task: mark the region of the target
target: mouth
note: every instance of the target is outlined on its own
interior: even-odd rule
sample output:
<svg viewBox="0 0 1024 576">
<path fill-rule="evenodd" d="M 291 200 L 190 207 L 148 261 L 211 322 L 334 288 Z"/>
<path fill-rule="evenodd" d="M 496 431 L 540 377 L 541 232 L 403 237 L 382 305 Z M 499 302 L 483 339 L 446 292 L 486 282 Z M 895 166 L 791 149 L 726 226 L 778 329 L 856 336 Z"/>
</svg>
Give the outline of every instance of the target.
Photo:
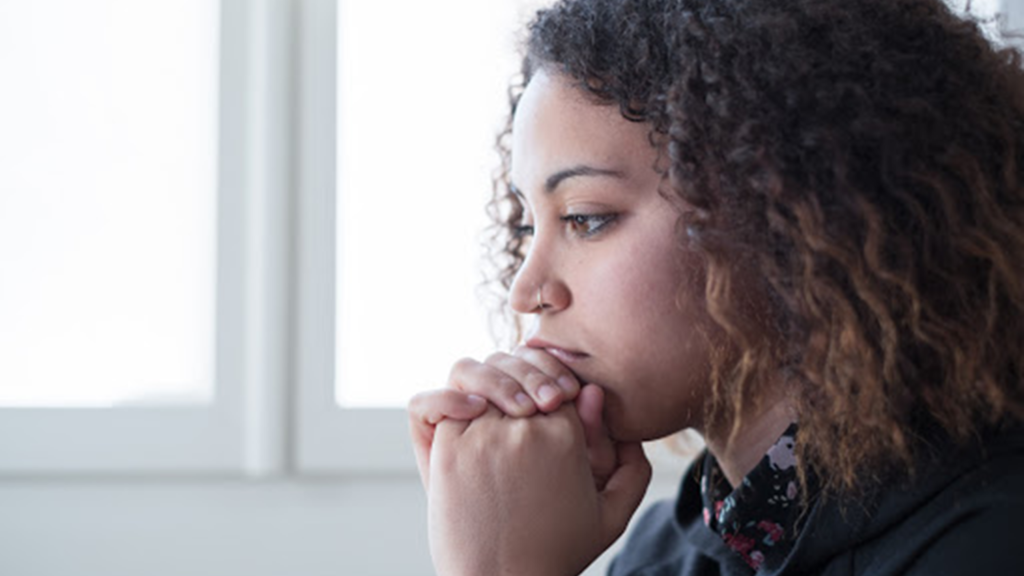
<svg viewBox="0 0 1024 576">
<path fill-rule="evenodd" d="M 575 350 L 562 347 L 538 338 L 531 338 L 526 343 L 527 347 L 544 350 L 565 364 L 570 365 L 577 363 L 589 357 L 589 355 L 580 351 Z"/>
</svg>

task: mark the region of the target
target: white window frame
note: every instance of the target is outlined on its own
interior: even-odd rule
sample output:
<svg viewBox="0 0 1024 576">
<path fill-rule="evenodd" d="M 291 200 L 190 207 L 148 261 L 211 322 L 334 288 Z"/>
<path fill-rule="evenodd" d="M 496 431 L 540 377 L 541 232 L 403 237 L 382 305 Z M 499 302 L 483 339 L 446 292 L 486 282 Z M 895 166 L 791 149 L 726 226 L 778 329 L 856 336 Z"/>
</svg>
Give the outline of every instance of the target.
<svg viewBox="0 0 1024 576">
<path fill-rule="evenodd" d="M 291 19 L 290 3 L 277 0 L 223 0 L 220 4 L 220 55 L 218 133 L 216 320 L 214 399 L 210 405 L 107 408 L 0 408 L 0 475 L 13 476 L 58 473 L 62 474 L 235 473 L 261 474 L 284 469 L 287 457 L 286 435 L 289 319 L 289 220 L 290 140 L 278 136 L 289 133 L 290 98 L 288 41 Z"/>
<path fill-rule="evenodd" d="M 414 468 L 404 409 L 341 408 L 334 399 L 335 131 L 337 0 L 221 0 L 218 163 L 215 391 L 210 405 L 106 408 L 0 408 L 0 472 L 1 476 L 72 475 L 225 475 L 266 476 L 287 474 L 412 473 Z"/>
<path fill-rule="evenodd" d="M 337 117 L 336 108 L 337 0 L 308 0 L 302 4 L 298 45 L 302 54 L 297 103 L 298 149 L 302 151 L 297 163 L 297 199 L 296 326 L 294 342 L 295 376 L 298 391 L 296 417 L 296 469 L 314 475 L 389 472 L 412 473 L 415 469 L 405 410 L 397 408 L 348 408 L 338 405 L 335 399 L 335 349 L 336 193 L 337 189 L 336 166 Z"/>
</svg>

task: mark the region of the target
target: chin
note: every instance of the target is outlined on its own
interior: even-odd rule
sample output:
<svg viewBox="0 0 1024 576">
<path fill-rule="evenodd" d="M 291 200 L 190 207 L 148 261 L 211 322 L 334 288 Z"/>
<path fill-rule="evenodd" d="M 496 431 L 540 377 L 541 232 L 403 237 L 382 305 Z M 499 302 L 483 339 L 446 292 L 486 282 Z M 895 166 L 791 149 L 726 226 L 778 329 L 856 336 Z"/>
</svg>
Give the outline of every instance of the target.
<svg viewBox="0 0 1024 576">
<path fill-rule="evenodd" d="M 670 435 L 678 430 L 666 430 L 655 422 L 641 414 L 629 413 L 619 405 L 610 404 L 606 407 L 605 416 L 609 434 L 613 440 L 620 442 L 644 442 L 658 439 Z"/>
<path fill-rule="evenodd" d="M 613 440 L 621 442 L 645 442 L 661 439 L 679 432 L 688 428 L 693 427 L 694 423 L 682 421 L 687 419 L 671 418 L 664 415 L 660 418 L 646 410 L 624 406 L 618 399 L 609 397 L 605 409 L 605 418 L 609 433 Z"/>
<path fill-rule="evenodd" d="M 609 424 L 609 434 L 614 441 L 621 442 L 646 442 L 659 440 L 680 432 L 687 428 L 666 428 L 658 429 L 639 426 L 634 427 L 626 426 L 617 427 Z"/>
</svg>

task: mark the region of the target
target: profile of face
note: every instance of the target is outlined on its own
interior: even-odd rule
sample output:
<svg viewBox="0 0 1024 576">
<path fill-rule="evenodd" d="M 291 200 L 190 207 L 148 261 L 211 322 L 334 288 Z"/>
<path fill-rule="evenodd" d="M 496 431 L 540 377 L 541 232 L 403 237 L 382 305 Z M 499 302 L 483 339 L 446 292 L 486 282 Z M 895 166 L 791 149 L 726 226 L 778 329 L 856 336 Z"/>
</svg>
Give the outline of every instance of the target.
<svg viewBox="0 0 1024 576">
<path fill-rule="evenodd" d="M 606 398 L 605 416 L 612 438 L 625 441 L 654 439 L 691 426 L 700 429 L 704 402 L 709 392 L 709 355 L 719 344 L 721 334 L 710 319 L 704 301 L 702 260 L 677 239 L 676 226 L 682 207 L 659 191 L 664 182 L 655 167 L 659 151 L 649 142 L 649 125 L 627 121 L 617 107 L 597 104 L 562 76 L 542 70 L 533 75 L 517 107 L 512 134 L 511 181 L 526 210 L 524 231 L 531 233 L 524 262 L 511 287 L 511 305 L 516 312 L 532 316 L 526 336 L 527 346 L 545 349 L 571 369 L 583 383 L 595 383 L 604 389 Z"/>
</svg>

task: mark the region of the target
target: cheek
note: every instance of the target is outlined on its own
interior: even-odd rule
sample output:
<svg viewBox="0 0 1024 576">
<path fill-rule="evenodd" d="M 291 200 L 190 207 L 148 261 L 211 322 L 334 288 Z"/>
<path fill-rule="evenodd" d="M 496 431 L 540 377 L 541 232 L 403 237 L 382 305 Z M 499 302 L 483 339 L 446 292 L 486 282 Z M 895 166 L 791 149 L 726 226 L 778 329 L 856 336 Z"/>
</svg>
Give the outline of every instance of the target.
<svg viewBox="0 0 1024 576">
<path fill-rule="evenodd" d="M 606 411 L 610 430 L 617 439 L 632 441 L 656 439 L 689 428 L 702 428 L 705 405 L 711 391 L 709 348 L 705 335 L 695 331 L 680 337 L 676 346 L 640 347 L 631 344 L 623 347 L 613 386 L 606 390 L 608 399 Z"/>
<path fill-rule="evenodd" d="M 604 296 L 606 309 L 619 311 L 615 318 L 623 331 L 637 334 L 647 348 L 676 347 L 676 343 L 689 337 L 691 324 L 706 313 L 703 295 L 703 270 L 697 257 L 684 255 L 668 241 L 653 245 L 639 243 L 631 249 L 623 251 L 627 256 L 617 262 L 609 261 L 609 268 L 601 282 L 608 287 Z"/>
<path fill-rule="evenodd" d="M 680 340 L 687 337 L 689 323 L 703 312 L 703 271 L 696 257 L 681 253 L 674 243 L 672 220 L 664 219 L 646 228 L 636 227 L 633 232 L 587 260 L 587 265 L 578 269 L 580 281 L 575 283 L 580 304 L 586 307 L 585 315 L 596 320 L 608 334 L 603 340 L 619 348 L 653 352 L 659 349 L 676 347 Z"/>
<path fill-rule="evenodd" d="M 590 303 L 604 335 L 604 361 L 614 376 L 608 384 L 608 404 L 606 413 L 613 433 L 621 440 L 645 440 L 663 436 L 687 427 L 698 426 L 708 385 L 708 320 L 703 303 L 702 276 L 693 279 L 690 274 L 701 274 L 700 267 L 694 262 L 680 264 L 679 254 L 667 245 L 664 250 L 648 251 L 639 250 L 627 251 L 632 257 L 615 260 L 607 259 L 600 268 L 594 269 L 594 286 L 601 287 L 589 293 Z"/>
</svg>

